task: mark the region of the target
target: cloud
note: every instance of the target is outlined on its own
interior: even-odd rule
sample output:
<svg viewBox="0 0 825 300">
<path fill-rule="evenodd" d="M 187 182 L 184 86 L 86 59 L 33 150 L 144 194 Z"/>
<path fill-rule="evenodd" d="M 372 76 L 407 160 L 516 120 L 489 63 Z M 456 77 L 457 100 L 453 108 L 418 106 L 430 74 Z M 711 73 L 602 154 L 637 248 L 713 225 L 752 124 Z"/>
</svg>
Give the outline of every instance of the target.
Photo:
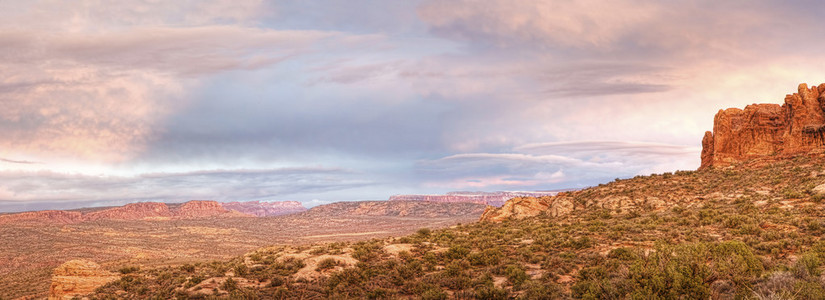
<svg viewBox="0 0 825 300">
<path fill-rule="evenodd" d="M 330 31 L 304 30 L 279 30 L 254 26 L 268 6 L 260 1 L 177 1 L 155 5 L 149 2 L 81 1 L 70 4 L 52 1 L 34 1 L 22 3 L 2 3 L 4 19 L 0 20 L 0 101 L 0 131 L 5 137 L 0 143 L 7 155 L 32 157 L 51 163 L 86 161 L 91 164 L 126 163 L 145 152 L 149 144 L 170 129 L 162 127 L 165 119 L 201 100 L 190 95 L 212 76 L 233 71 L 249 71 L 271 68 L 284 62 L 324 51 L 344 51 L 365 42 L 376 40 L 377 36 L 359 36 Z"/>
<path fill-rule="evenodd" d="M 579 186 L 593 184 L 617 177 L 626 177 L 681 169 L 690 170 L 698 167 L 698 148 L 658 143 L 613 141 L 579 141 L 553 143 L 529 144 L 513 148 L 511 153 L 478 153 L 454 155 L 434 160 L 425 160 L 418 163 L 417 170 L 422 178 L 428 178 L 427 185 L 458 189 L 470 187 L 489 190 L 522 188 L 547 189 Z"/>
<path fill-rule="evenodd" d="M 418 11 L 421 18 L 429 24 L 433 32 L 442 36 L 479 42 L 496 47 L 513 48 L 536 47 L 540 49 L 552 48 L 557 45 L 580 48 L 599 48 L 612 46 L 618 39 L 646 24 L 660 12 L 660 7 L 643 1 L 570 1 L 558 2 L 536 1 L 494 1 L 430 1 L 421 6 Z"/>
<path fill-rule="evenodd" d="M 96 176 L 48 172 L 0 172 L 0 210 L 10 211 L 14 210 L 29 209 L 38 205 L 42 208 L 57 203 L 92 206 L 118 205 L 138 201 L 180 202 L 196 199 L 205 199 L 223 201 L 267 200 L 301 200 L 297 195 L 315 195 L 374 185 L 376 183 L 348 170 L 333 168 L 309 167 L 301 168 L 214 170 L 207 170 L 177 173 L 148 173 L 135 176 Z"/>
<path fill-rule="evenodd" d="M 9 163 L 18 164 L 39 164 L 39 162 L 23 160 L 17 160 L 4 158 L 0 158 L 0 161 Z"/>
</svg>

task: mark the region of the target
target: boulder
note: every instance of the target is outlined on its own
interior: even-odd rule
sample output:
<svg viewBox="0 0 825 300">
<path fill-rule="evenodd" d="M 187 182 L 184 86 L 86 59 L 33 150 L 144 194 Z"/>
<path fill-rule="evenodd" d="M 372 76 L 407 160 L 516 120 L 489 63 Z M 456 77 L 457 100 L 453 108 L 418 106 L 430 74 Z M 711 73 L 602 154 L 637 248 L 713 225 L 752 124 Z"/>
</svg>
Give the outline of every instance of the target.
<svg viewBox="0 0 825 300">
<path fill-rule="evenodd" d="M 95 289 L 120 278 L 117 274 L 109 272 L 103 269 L 97 264 L 93 262 L 85 260 L 71 260 L 56 268 L 53 273 L 52 282 L 50 287 L 48 299 L 52 300 L 65 299 L 70 299 L 92 293 Z"/>
</svg>

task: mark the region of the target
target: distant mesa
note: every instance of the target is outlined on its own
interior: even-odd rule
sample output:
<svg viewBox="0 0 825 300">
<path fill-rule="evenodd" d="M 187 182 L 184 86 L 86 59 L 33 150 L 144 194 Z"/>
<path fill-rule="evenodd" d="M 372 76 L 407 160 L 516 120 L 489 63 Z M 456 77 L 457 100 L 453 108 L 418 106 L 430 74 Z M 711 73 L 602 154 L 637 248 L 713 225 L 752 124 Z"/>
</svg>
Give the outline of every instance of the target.
<svg viewBox="0 0 825 300">
<path fill-rule="evenodd" d="M 302 212 L 307 210 L 300 202 L 294 201 L 266 202 L 252 201 L 248 201 L 246 202 L 232 202 L 222 203 L 222 206 L 227 209 L 250 215 L 261 217 L 272 216 L 278 216 Z"/>
<path fill-rule="evenodd" d="M 460 202 L 481 204 L 500 207 L 509 199 L 520 197 L 534 197 L 553 196 L 561 192 L 570 190 L 554 190 L 552 191 L 509 191 L 487 192 L 467 192 L 463 191 L 455 192 L 451 192 L 441 195 L 437 194 L 433 195 L 420 194 L 406 195 L 395 195 L 390 197 L 388 201 L 424 201 L 450 203 L 462 203 Z"/>
<path fill-rule="evenodd" d="M 434 218 L 462 216 L 474 215 L 479 216 L 485 209 L 486 205 L 475 203 L 453 203 L 417 201 L 396 200 L 394 201 L 366 201 L 338 202 L 314 207 L 298 216 L 321 217 L 326 217 L 345 216 L 349 217 L 358 216 L 372 216 Z"/>
<path fill-rule="evenodd" d="M 746 106 L 744 110 L 736 108 L 730 108 L 718 111 L 714 119 L 713 131 L 706 132 L 702 141 L 701 169 L 713 167 L 723 167 L 750 159 L 769 156 L 785 156 L 825 150 L 825 83 L 809 88 L 805 83 L 798 85 L 798 93 L 785 95 L 784 104 L 754 104 Z"/>
<path fill-rule="evenodd" d="M 59 210 L 53 210 L 26 212 L 0 215 L 0 224 L 56 224 L 60 225 L 78 223 L 87 221 L 110 220 L 153 220 L 186 219 L 216 217 L 259 217 L 276 216 L 307 211 L 299 202 L 292 201 L 280 202 L 258 202 L 260 201 L 222 203 L 209 200 L 193 200 L 183 203 L 171 204 L 156 202 L 146 202 L 132 203 L 121 206 L 98 209 L 70 210 L 65 211 Z"/>
</svg>

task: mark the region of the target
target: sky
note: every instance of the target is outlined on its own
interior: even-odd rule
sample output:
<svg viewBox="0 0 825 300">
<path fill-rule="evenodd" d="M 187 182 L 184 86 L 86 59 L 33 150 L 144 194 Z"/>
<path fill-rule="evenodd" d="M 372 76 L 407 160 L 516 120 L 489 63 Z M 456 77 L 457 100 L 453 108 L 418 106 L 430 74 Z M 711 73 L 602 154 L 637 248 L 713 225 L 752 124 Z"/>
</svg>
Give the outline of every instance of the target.
<svg viewBox="0 0 825 300">
<path fill-rule="evenodd" d="M 0 212 L 116 205 L 139 201 L 180 202 L 195 199 L 226 201 L 300 201 L 307 207 L 339 201 L 388 199 L 389 195 L 456 191 L 545 190 L 586 187 L 620 178 L 698 168 L 702 134 L 713 127 L 713 116 L 719 109 L 757 103 L 779 103 L 801 83 L 825 83 L 825 33 L 816 1 L 634 1 L 423 0 L 419 1 L 303 0 L 288 1 L 228 0 L 200 1 L 28 0 L 0 2 Z"/>
</svg>

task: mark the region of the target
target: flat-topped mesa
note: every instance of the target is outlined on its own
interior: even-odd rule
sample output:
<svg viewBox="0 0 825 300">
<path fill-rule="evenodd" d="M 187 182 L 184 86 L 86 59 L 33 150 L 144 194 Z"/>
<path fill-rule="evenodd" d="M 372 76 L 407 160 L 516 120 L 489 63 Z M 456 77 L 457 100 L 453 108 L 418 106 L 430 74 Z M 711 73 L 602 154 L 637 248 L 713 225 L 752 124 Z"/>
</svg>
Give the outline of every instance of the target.
<svg viewBox="0 0 825 300">
<path fill-rule="evenodd" d="M 307 210 L 300 202 L 294 201 L 266 202 L 252 201 L 248 201 L 246 202 L 233 202 L 221 203 L 223 208 L 243 213 L 260 217 L 285 215 L 302 212 Z"/>
<path fill-rule="evenodd" d="M 799 85 L 797 93 L 786 95 L 783 105 L 773 104 L 754 104 L 746 106 L 744 110 L 735 108 L 720 110 L 714 118 L 713 132 L 706 132 L 703 139 L 700 170 L 712 167 L 723 167 L 738 162 L 771 155 L 788 155 L 806 153 L 816 150 L 825 151 L 825 83 L 810 88 L 804 83 Z"/>
<path fill-rule="evenodd" d="M 172 210 L 174 216 L 184 218 L 210 217 L 229 213 L 230 211 L 224 208 L 219 202 L 211 200 L 192 200 L 182 204 L 176 209 Z"/>
</svg>

